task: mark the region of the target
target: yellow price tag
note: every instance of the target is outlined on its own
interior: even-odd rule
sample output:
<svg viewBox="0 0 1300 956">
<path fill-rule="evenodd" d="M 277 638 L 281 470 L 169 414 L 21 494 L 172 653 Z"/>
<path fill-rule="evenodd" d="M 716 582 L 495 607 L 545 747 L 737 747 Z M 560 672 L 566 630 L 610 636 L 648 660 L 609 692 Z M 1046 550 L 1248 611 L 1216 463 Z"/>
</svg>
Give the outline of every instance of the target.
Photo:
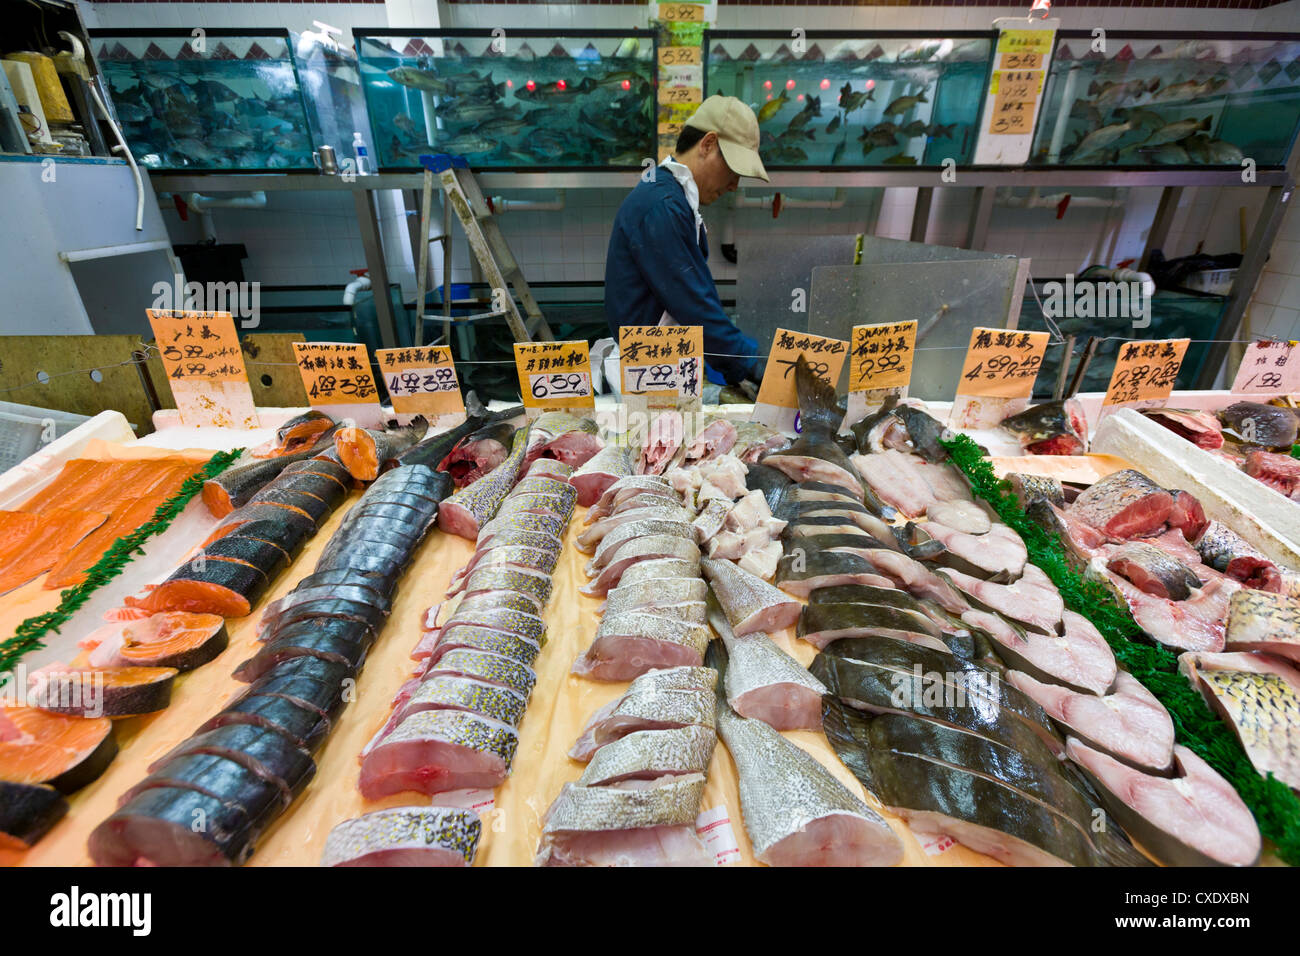
<svg viewBox="0 0 1300 956">
<path fill-rule="evenodd" d="M 665 46 L 659 48 L 657 60 L 659 65 L 665 67 L 684 65 L 700 65 L 702 61 L 701 48 L 697 46 Z"/>
<path fill-rule="evenodd" d="M 146 309 L 147 314 L 170 386 L 184 425 L 248 428 L 259 426 L 236 328 L 230 312 L 176 311 Z"/>
<path fill-rule="evenodd" d="M 379 405 L 378 391 L 365 345 L 361 343 L 296 342 L 292 345 L 310 406 L 321 406 L 357 404 Z"/>
<path fill-rule="evenodd" d="M 658 90 L 658 102 L 667 105 L 697 104 L 702 102 L 702 91 L 700 87 L 694 86 L 680 86 L 672 87 L 660 86 Z"/>
<path fill-rule="evenodd" d="M 911 320 L 904 322 L 854 326 L 851 335 L 849 391 L 888 388 L 904 388 L 909 385 L 913 367 L 917 321 Z"/>
<path fill-rule="evenodd" d="M 420 414 L 431 420 L 441 416 L 466 413 L 458 379 L 449 346 L 424 346 L 407 348 L 377 350 L 376 355 L 381 375 L 395 412 L 405 415 Z"/>
<path fill-rule="evenodd" d="M 778 329 L 774 337 L 756 404 L 765 404 L 782 408 L 798 408 L 794 369 L 799 355 L 804 355 L 814 373 L 833 386 L 837 382 L 849 349 L 849 342 L 796 331 Z"/>
<path fill-rule="evenodd" d="M 645 395 L 652 405 L 672 406 L 700 398 L 703 379 L 703 329 L 699 326 L 625 326 L 620 328 L 619 345 L 623 395 Z"/>
<path fill-rule="evenodd" d="M 1112 375 L 1103 400 L 1103 405 L 1117 405 L 1167 399 L 1173 388 L 1190 339 L 1171 339 L 1167 340 L 1135 341 L 1125 342 L 1120 345 Z"/>
<path fill-rule="evenodd" d="M 703 4 L 685 3 L 660 3 L 658 9 L 658 19 L 668 22 L 702 23 L 704 18 L 704 8 Z"/>
<path fill-rule="evenodd" d="M 594 399 L 588 342 L 584 341 L 514 343 L 514 352 L 523 403 L 530 412 L 571 408 L 594 408 Z"/>
<path fill-rule="evenodd" d="M 1055 29 L 1003 30 L 999 35 L 996 52 L 1000 54 L 1011 53 L 1035 53 L 1043 55 L 1050 53 L 1055 34 Z"/>
<path fill-rule="evenodd" d="M 1002 398 L 1030 398 L 1049 338 L 1049 333 L 976 327 L 972 332 L 965 361 L 956 390 L 959 395 Z"/>
<path fill-rule="evenodd" d="M 1247 347 L 1230 392 L 1240 394 L 1272 394 L 1300 392 L 1300 342 L 1262 340 L 1254 342 Z"/>
</svg>

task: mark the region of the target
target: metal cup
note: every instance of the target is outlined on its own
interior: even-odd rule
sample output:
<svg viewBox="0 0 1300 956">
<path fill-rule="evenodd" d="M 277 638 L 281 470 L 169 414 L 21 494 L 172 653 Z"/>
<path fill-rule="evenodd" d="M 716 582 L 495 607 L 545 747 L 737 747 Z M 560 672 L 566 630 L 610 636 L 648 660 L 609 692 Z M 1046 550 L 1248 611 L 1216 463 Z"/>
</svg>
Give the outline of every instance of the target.
<svg viewBox="0 0 1300 956">
<path fill-rule="evenodd" d="M 313 162 L 321 174 L 334 175 L 338 173 L 338 168 L 334 149 L 327 145 L 322 145 L 318 150 L 313 152 Z"/>
</svg>

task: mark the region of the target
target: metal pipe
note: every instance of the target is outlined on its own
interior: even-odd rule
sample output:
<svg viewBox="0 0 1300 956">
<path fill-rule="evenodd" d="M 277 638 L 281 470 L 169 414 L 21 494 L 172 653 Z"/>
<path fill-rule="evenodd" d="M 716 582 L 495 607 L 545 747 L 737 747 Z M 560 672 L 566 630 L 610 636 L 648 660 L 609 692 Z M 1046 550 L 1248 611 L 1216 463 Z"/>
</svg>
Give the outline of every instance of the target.
<svg viewBox="0 0 1300 956">
<path fill-rule="evenodd" d="M 844 207 L 847 197 L 844 189 L 836 187 L 832 199 L 804 199 L 792 198 L 780 193 L 753 198 L 746 197 L 743 190 L 737 192 L 734 198 L 734 208 L 745 209 L 770 209 L 776 199 L 780 196 L 780 208 L 799 208 L 838 209 Z"/>
<path fill-rule="evenodd" d="M 501 196 L 490 197 L 488 201 L 494 213 L 499 215 L 511 211 L 544 211 L 551 212 L 565 210 L 565 195 L 563 190 L 558 190 L 554 200 L 546 201 L 540 201 L 507 199 Z"/>
<path fill-rule="evenodd" d="M 1067 74 L 1061 102 L 1061 108 L 1057 116 L 1049 146 L 1048 157 L 1048 163 L 1057 163 L 1069 122 L 1071 109 L 1075 100 L 1075 89 L 1082 69 L 1076 66 L 1071 68 Z"/>
</svg>

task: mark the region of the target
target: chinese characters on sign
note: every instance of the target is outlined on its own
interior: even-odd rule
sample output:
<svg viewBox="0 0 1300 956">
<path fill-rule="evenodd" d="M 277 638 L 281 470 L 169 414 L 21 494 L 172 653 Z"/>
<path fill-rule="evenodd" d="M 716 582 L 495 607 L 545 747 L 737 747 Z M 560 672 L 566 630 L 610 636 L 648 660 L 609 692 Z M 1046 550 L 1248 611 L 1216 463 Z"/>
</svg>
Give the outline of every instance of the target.
<svg viewBox="0 0 1300 956">
<path fill-rule="evenodd" d="M 231 314 L 225 312 L 171 311 L 148 309 L 146 313 L 183 423 L 192 426 L 214 425 L 220 427 L 257 428 L 258 420 L 247 380 L 244 360 Z"/>
<path fill-rule="evenodd" d="M 651 406 L 673 407 L 700 398 L 703 376 L 703 328 L 698 326 L 625 326 L 620 328 L 619 346 L 624 395 L 645 395 Z"/>
<path fill-rule="evenodd" d="M 1026 398 L 1030 397 L 1050 337 L 1048 333 L 974 327 L 956 390 L 959 395 L 1000 398 Z"/>
<path fill-rule="evenodd" d="M 1167 399 L 1173 388 L 1190 339 L 1124 342 L 1120 344 L 1112 376 L 1103 400 L 1103 405 L 1110 406 Z"/>
<path fill-rule="evenodd" d="M 419 347 L 377 350 L 376 355 L 383 381 L 396 413 L 404 415 L 422 414 L 431 421 L 440 416 L 464 414 L 464 406 L 449 346 L 425 346 Z"/>
<path fill-rule="evenodd" d="M 776 329 L 755 407 L 754 420 L 778 429 L 793 429 L 797 427 L 798 403 L 795 376 L 795 366 L 799 356 L 803 354 L 813 373 L 835 388 L 849 352 L 849 342 L 796 331 Z"/>
<path fill-rule="evenodd" d="M 851 355 L 849 381 L 849 392 L 888 388 L 904 388 L 909 385 L 913 367 L 917 321 L 854 326 L 851 335 Z"/>
<path fill-rule="evenodd" d="M 375 427 L 383 422 L 377 387 L 366 346 L 359 343 L 294 342 L 292 346 L 310 405 L 314 407 L 331 407 L 335 417 L 349 417 L 362 427 Z"/>
<path fill-rule="evenodd" d="M 594 408 L 594 404 L 588 343 L 584 341 L 514 343 L 514 352 L 523 403 L 530 413 L 554 409 L 579 408 Z"/>
<path fill-rule="evenodd" d="M 1000 34 L 997 46 L 998 63 L 990 79 L 989 94 L 995 99 L 990 112 L 989 133 L 996 135 L 1031 135 L 1038 101 L 1043 89 L 1044 59 L 1050 51 L 1054 35 L 1054 30 L 1006 30 Z"/>
<path fill-rule="evenodd" d="M 1271 394 L 1300 392 L 1300 343 L 1293 341 L 1264 341 L 1255 341 L 1246 349 L 1231 391 L 1240 394 Z"/>
</svg>

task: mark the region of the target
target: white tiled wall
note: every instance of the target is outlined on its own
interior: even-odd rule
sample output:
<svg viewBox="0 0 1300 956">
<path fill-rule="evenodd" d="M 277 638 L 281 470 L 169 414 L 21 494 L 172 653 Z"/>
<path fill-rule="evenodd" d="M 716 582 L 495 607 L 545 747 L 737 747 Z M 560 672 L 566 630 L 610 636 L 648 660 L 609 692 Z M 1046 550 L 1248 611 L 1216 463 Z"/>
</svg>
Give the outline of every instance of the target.
<svg viewBox="0 0 1300 956">
<path fill-rule="evenodd" d="M 410 24 L 479 27 L 623 28 L 648 25 L 646 6 L 546 4 L 438 4 L 433 0 L 385 0 L 385 4 L 195 3 L 82 3 L 88 24 L 102 26 L 284 26 L 304 31 L 316 17 L 341 28 Z M 364 258 L 353 225 L 351 200 L 324 193 L 271 195 L 272 212 L 219 210 L 213 214 L 220 240 L 245 242 L 249 250 L 246 273 L 266 283 L 343 283 Z M 994 207 L 988 250 L 1031 257 L 1035 277 L 1057 276 L 1100 261 L 1111 264 L 1140 256 L 1160 195 L 1159 189 L 1081 190 L 1078 195 L 1119 200 L 1118 208 L 1087 207 L 1075 200 L 1059 220 L 1053 208 Z M 601 281 L 610 224 L 626 190 L 570 189 L 561 212 L 511 212 L 502 217 L 502 227 L 528 277 L 534 281 Z M 740 256 L 760 243 L 797 243 L 799 235 L 855 233 L 871 229 L 878 235 L 907 239 L 910 234 L 915 189 L 850 190 L 841 209 L 787 209 L 774 221 L 769 210 L 737 210 L 730 228 Z M 984 29 L 998 16 L 1024 16 L 1024 5 L 1001 8 L 873 7 L 721 7 L 719 27 L 726 29 Z M 1300 30 L 1300 0 L 1256 12 L 1182 8 L 1172 11 L 1156 8 L 1061 7 L 1052 11 L 1067 29 Z M 1263 193 L 1250 189 L 1190 189 L 1185 189 L 1164 253 L 1171 258 L 1200 250 L 1212 253 L 1240 251 L 1239 209 L 1245 206 L 1247 229 L 1252 227 Z M 1300 337 L 1300 215 L 1290 214 L 1251 310 L 1253 331 Z M 964 240 L 972 195 L 970 190 L 937 190 L 927 240 L 957 245 Z M 385 233 L 392 274 L 412 293 L 415 284 L 399 201 L 395 194 L 385 198 Z M 717 279 L 734 278 L 737 270 L 720 253 L 727 224 L 721 210 L 705 211 L 711 245 L 710 264 Z M 459 283 L 476 277 L 457 227 L 451 278 Z M 168 211 L 167 220 L 176 241 L 192 241 L 198 234 Z M 551 192 L 511 192 L 508 199 L 554 199 Z M 794 196 L 827 198 L 829 191 L 798 191 Z"/>
</svg>

